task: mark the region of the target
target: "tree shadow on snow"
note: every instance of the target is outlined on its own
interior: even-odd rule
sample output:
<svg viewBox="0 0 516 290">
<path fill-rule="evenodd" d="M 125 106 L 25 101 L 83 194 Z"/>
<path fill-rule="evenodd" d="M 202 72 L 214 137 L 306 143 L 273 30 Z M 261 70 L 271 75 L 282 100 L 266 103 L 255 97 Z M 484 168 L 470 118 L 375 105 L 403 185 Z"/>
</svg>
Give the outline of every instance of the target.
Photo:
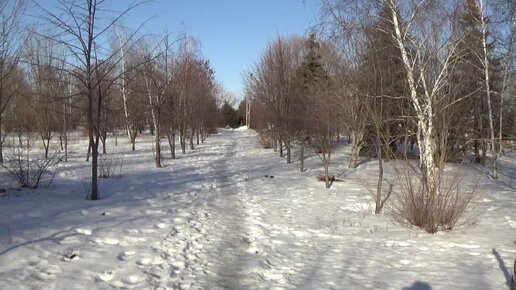
<svg viewBox="0 0 516 290">
<path fill-rule="evenodd" d="M 503 273 L 506 280 L 506 284 L 509 290 L 510 289 L 511 289 L 512 276 L 510 272 L 509 268 L 507 268 L 502 258 L 496 249 L 494 249 L 493 247 L 492 252 L 498 262 L 499 266 Z"/>
<path fill-rule="evenodd" d="M 402 290 L 430 290 L 432 289 L 430 285 L 424 282 L 423 282 L 418 281 L 411 285 L 412 286 L 402 288 Z"/>
</svg>

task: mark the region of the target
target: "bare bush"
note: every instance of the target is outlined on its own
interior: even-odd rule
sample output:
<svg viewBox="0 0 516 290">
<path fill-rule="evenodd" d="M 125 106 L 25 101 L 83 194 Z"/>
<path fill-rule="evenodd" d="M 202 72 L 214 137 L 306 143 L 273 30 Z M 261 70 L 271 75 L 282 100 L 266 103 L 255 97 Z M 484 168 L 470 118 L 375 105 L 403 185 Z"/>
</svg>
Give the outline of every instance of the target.
<svg viewBox="0 0 516 290">
<path fill-rule="evenodd" d="M 99 160 L 99 178 L 110 178 L 119 177 L 122 175 L 123 161 L 123 154 L 104 154 Z"/>
<path fill-rule="evenodd" d="M 264 149 L 270 149 L 274 147 L 274 144 L 275 140 L 273 134 L 274 133 L 269 130 L 262 130 L 259 135 L 261 143 Z"/>
<path fill-rule="evenodd" d="M 428 194 L 423 188 L 424 185 L 418 177 L 411 173 L 412 169 L 406 168 L 402 173 L 398 172 L 398 180 L 400 180 L 400 189 L 398 192 L 398 199 L 392 208 L 394 217 L 398 222 L 419 227 L 430 233 L 435 233 L 440 230 L 448 231 L 453 229 L 457 224 L 471 201 L 475 196 L 478 182 L 472 185 L 464 185 L 462 177 L 457 170 L 453 176 L 447 176 L 441 171 L 437 178 L 437 185 L 435 194 Z M 467 221 L 466 217 L 463 221 Z"/>
<path fill-rule="evenodd" d="M 18 147 L 13 148 L 11 153 L 8 156 L 8 161 L 2 165 L 5 169 L 10 177 L 14 179 L 21 188 L 38 188 L 42 180 L 46 179 L 48 182 L 48 187 L 52 183 L 60 161 L 57 151 L 45 158 L 33 158 L 30 153 L 31 149 L 30 145 L 25 147 L 26 148 Z"/>
</svg>

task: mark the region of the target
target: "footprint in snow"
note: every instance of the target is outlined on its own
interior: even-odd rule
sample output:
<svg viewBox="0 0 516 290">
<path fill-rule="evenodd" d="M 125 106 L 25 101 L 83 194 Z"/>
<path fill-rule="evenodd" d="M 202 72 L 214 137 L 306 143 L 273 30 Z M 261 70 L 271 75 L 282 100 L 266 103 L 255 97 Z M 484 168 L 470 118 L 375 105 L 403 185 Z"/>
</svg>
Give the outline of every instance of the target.
<svg viewBox="0 0 516 290">
<path fill-rule="evenodd" d="M 96 238 L 92 241 L 98 244 L 109 245 L 117 245 L 121 242 L 117 239 L 115 238 Z"/>
<path fill-rule="evenodd" d="M 164 223 L 159 223 L 155 225 L 155 228 L 162 229 L 166 228 L 168 226 Z"/>
<path fill-rule="evenodd" d="M 146 240 L 146 238 L 140 237 L 130 236 L 126 236 L 122 242 L 120 242 L 120 245 L 125 246 L 127 246 L 136 243 L 141 242 L 145 242 Z"/>
<path fill-rule="evenodd" d="M 96 280 L 99 281 L 107 282 L 112 280 L 114 276 L 115 272 L 116 271 L 104 271 L 104 272 L 96 276 Z"/>
<path fill-rule="evenodd" d="M 140 231 L 137 229 L 126 229 L 125 232 L 129 234 L 140 234 Z"/>
<path fill-rule="evenodd" d="M 173 220 L 170 218 L 161 218 L 158 220 L 162 223 L 169 224 L 173 223 Z"/>
<path fill-rule="evenodd" d="M 135 251 L 121 251 L 117 257 L 120 261 L 126 261 L 132 258 L 136 253 Z"/>
<path fill-rule="evenodd" d="M 62 256 L 62 261 L 67 262 L 75 261 L 80 259 L 80 251 L 70 250 Z"/>
<path fill-rule="evenodd" d="M 139 284 L 145 280 L 145 278 L 139 275 L 129 275 L 119 280 L 117 280 L 110 283 L 111 286 L 115 288 L 120 288 L 124 289 L 131 288 Z"/>
<path fill-rule="evenodd" d="M 163 258 L 157 256 L 153 258 L 147 257 L 141 258 L 135 263 L 138 265 L 143 266 L 154 265 L 158 265 L 164 263 L 164 262 Z"/>
</svg>

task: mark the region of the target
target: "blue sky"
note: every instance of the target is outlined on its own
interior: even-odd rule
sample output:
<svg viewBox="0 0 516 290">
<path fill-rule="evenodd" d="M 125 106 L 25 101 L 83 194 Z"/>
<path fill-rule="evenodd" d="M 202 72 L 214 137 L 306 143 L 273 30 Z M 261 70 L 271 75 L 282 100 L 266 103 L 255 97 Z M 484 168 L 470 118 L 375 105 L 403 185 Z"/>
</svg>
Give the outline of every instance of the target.
<svg viewBox="0 0 516 290">
<path fill-rule="evenodd" d="M 184 30 L 196 38 L 201 42 L 201 49 L 204 56 L 209 59 L 216 73 L 217 80 L 223 84 L 226 89 L 238 95 L 242 93 L 242 72 L 249 68 L 252 63 L 256 62 L 269 40 L 273 40 L 279 35 L 288 35 L 293 34 L 304 35 L 309 27 L 315 24 L 317 9 L 310 1 L 295 0 L 169 0 L 161 0 L 143 6 L 132 12 L 130 19 L 134 19 L 134 25 L 153 16 L 146 28 L 151 32 L 164 31 L 165 27 L 172 33 L 178 33 Z"/>
</svg>

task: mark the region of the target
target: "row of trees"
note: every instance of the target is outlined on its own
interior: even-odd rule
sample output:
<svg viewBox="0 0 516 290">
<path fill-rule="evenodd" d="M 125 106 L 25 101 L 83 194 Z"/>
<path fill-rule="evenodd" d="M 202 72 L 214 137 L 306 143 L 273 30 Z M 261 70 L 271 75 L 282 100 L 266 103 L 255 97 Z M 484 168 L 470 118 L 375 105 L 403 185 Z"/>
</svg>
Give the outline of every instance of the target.
<svg viewBox="0 0 516 290">
<path fill-rule="evenodd" d="M 68 158 L 68 137 L 71 130 L 83 126 L 88 134 L 89 141 L 87 161 L 91 158 L 92 172 L 91 200 L 99 199 L 97 182 L 99 146 L 106 153 L 106 140 L 111 133 L 126 132 L 134 152 L 137 136 L 147 127 L 155 137 L 154 155 L 156 167 L 161 167 L 161 143 L 164 138 L 168 141 L 171 158 L 175 158 L 177 139 L 182 153 L 200 143 L 221 123 L 218 97 L 222 92 L 221 86 L 216 83 L 209 61 L 202 57 L 195 40 L 186 34 L 173 38 L 167 33 L 160 37 L 140 34 L 140 28 L 133 31 L 122 25 L 122 19 L 144 2 L 133 2 L 122 11 L 114 12 L 108 8 L 109 2 L 102 0 L 75 1 L 71 0 L 58 0 L 56 10 L 49 10 L 42 6 L 37 6 L 43 13 L 36 18 L 41 29 L 23 26 L 25 1 L 13 0 L 0 1 L 0 123 L 2 130 L 2 137 L 0 141 L 0 162 L 4 162 L 2 147 L 8 133 L 17 133 L 21 143 L 23 134 L 37 132 L 45 150 L 45 158 L 49 157 L 50 142 L 58 135 L 65 162 Z"/>
<path fill-rule="evenodd" d="M 432 232 L 440 228 L 452 228 L 457 219 L 461 205 L 449 201 L 453 197 L 458 197 L 459 192 L 452 192 L 443 188 L 445 162 L 455 162 L 466 159 L 471 154 L 476 162 L 485 162 L 490 152 L 493 178 L 497 178 L 497 165 L 504 138 L 513 138 L 516 134 L 514 124 L 515 116 L 514 95 L 516 82 L 514 53 L 516 29 L 513 1 L 491 1 L 489 7 L 481 0 L 433 1 L 408 1 L 396 0 L 374 1 L 348 0 L 324 0 L 322 6 L 322 33 L 328 36 L 323 42 L 313 33 L 306 39 L 296 37 L 280 38 L 268 46 L 260 59 L 250 70 L 246 77 L 247 91 L 253 110 L 251 124 L 271 137 L 278 146 L 281 157 L 285 146 L 288 163 L 292 162 L 291 147 L 297 143 L 300 147 L 300 169 L 303 170 L 304 146 L 309 143 L 319 154 L 324 165 L 326 186 L 330 185 L 329 167 L 332 145 L 341 133 L 349 134 L 352 145 L 350 167 L 356 169 L 360 154 L 372 155 L 379 158 L 379 175 L 376 193 L 376 212 L 380 213 L 382 202 L 383 158 L 412 157 L 419 159 L 418 183 L 410 186 L 412 201 L 410 216 L 406 216 L 410 223 L 423 227 Z"/>
</svg>

